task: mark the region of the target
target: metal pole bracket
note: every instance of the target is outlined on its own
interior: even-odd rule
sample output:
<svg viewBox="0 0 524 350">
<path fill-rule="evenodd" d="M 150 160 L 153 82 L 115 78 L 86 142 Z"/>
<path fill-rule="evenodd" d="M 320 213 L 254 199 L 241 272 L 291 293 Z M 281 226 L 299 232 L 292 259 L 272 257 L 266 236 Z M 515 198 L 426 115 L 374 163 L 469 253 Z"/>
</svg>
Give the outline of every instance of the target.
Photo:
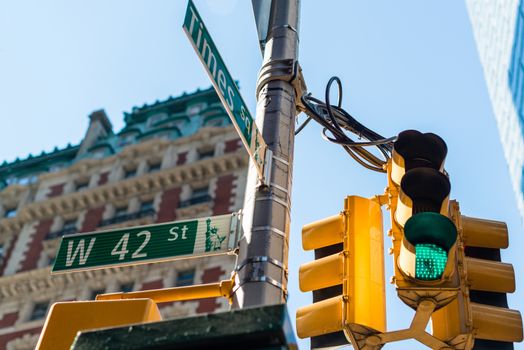
<svg viewBox="0 0 524 350">
<path fill-rule="evenodd" d="M 272 60 L 266 63 L 262 66 L 258 76 L 256 92 L 257 101 L 260 92 L 265 85 L 271 81 L 280 80 L 290 83 L 294 87 L 297 107 L 297 112 L 306 110 L 301 101 L 302 95 L 308 90 L 303 76 L 302 69 L 298 61 L 299 60 L 287 59 L 281 59 L 279 60 Z"/>
</svg>

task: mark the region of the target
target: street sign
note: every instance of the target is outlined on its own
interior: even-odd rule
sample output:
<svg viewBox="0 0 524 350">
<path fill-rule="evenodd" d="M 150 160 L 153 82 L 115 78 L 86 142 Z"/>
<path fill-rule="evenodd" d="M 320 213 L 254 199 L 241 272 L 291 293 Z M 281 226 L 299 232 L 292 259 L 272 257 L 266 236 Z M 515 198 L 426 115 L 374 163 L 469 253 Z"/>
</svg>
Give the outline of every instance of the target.
<svg viewBox="0 0 524 350">
<path fill-rule="evenodd" d="M 243 143 L 256 166 L 260 178 L 264 180 L 264 170 L 265 154 L 267 147 L 238 89 L 210 35 L 192 1 L 189 0 L 184 21 L 183 28 L 188 38 L 205 68 L 219 97 L 241 138 Z"/>
<path fill-rule="evenodd" d="M 51 273 L 56 273 L 103 268 L 110 266 L 119 266 L 130 265 L 222 254 L 226 254 L 236 248 L 239 237 L 240 226 L 237 213 L 183 221 L 178 221 L 144 226 L 121 228 L 113 230 L 67 235 L 63 236 L 59 247 L 54 265 Z"/>
<path fill-rule="evenodd" d="M 269 29 L 269 24 L 272 4 L 273 0 L 252 0 L 252 6 L 254 14 L 257 31 L 262 56 L 264 55 L 265 47 L 267 41 Z"/>
</svg>

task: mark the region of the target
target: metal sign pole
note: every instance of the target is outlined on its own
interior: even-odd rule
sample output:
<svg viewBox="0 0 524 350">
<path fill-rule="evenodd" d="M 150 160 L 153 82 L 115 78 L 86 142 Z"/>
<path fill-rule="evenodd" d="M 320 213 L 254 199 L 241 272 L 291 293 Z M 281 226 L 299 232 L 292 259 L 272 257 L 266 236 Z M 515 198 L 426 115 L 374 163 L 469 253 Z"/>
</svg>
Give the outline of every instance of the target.
<svg viewBox="0 0 524 350">
<path fill-rule="evenodd" d="M 265 164 L 269 169 L 269 181 L 260 183 L 256 169 L 252 161 L 249 168 L 243 214 L 243 236 L 240 242 L 236 281 L 237 286 L 233 298 L 233 305 L 237 308 L 284 303 L 287 296 L 287 274 L 290 221 L 292 172 L 296 107 L 296 92 L 294 85 L 299 72 L 297 59 L 298 53 L 299 0 L 272 1 L 267 41 L 264 52 L 264 59 L 257 85 L 257 115 L 256 122 L 268 147 L 272 151 L 271 160 Z"/>
</svg>

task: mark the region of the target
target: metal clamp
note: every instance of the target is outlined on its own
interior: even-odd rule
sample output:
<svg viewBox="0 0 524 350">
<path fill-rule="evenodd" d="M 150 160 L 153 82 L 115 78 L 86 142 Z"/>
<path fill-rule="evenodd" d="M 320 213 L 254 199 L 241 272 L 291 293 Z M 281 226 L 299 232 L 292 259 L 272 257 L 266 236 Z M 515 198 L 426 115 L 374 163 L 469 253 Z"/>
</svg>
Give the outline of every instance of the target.
<svg viewBox="0 0 524 350">
<path fill-rule="evenodd" d="M 229 232 L 228 247 L 228 251 L 235 251 L 238 247 L 238 242 L 242 232 L 241 219 L 242 212 L 240 211 L 232 213 L 231 216 L 231 220 Z"/>
<path fill-rule="evenodd" d="M 251 232 L 264 231 L 269 231 L 274 233 L 285 239 L 286 237 L 286 233 L 274 227 L 270 226 L 257 226 L 251 228 Z"/>
<path fill-rule="evenodd" d="M 244 260 L 235 267 L 234 271 L 236 276 L 239 277 L 237 272 L 249 264 L 260 262 L 264 262 L 269 263 L 283 270 L 283 277 L 288 278 L 288 270 L 286 266 L 281 262 L 273 258 L 266 256 L 254 256 Z M 244 278 L 236 284 L 233 290 L 233 294 L 239 288 L 246 283 L 253 282 L 266 282 L 282 290 L 284 294 L 284 298 L 287 299 L 288 292 L 284 285 L 271 277 L 267 276 L 258 276 L 252 275 Z"/>
<path fill-rule="evenodd" d="M 287 267 L 281 262 L 275 259 L 268 256 L 253 256 L 255 257 L 251 257 L 244 260 L 235 267 L 235 271 L 239 271 L 240 270 L 245 266 L 249 264 L 260 262 L 266 262 L 278 267 L 284 270 L 284 271 L 287 275 Z"/>
<path fill-rule="evenodd" d="M 273 154 L 272 150 L 267 147 L 265 151 L 265 157 L 263 173 L 263 177 L 261 185 L 266 186 L 268 189 L 271 183 L 271 174 L 272 166 Z"/>
<path fill-rule="evenodd" d="M 279 60 L 272 60 L 266 63 L 262 66 L 258 76 L 256 92 L 257 99 L 262 88 L 271 81 L 279 80 L 287 82 L 293 86 L 295 93 L 295 99 L 298 111 L 305 110 L 304 106 L 302 105 L 301 98 L 304 92 L 308 90 L 302 73 L 302 68 L 297 60 L 289 59 L 281 59 Z"/>
<path fill-rule="evenodd" d="M 279 282 L 272 278 L 267 276 L 262 276 L 258 277 L 253 277 L 245 278 L 240 281 L 240 283 L 236 284 L 232 291 L 232 294 L 236 293 L 236 292 L 240 287 L 246 283 L 253 282 L 266 282 L 276 287 L 281 290 L 284 295 L 284 298 L 287 299 L 288 293 L 287 289 Z"/>
</svg>

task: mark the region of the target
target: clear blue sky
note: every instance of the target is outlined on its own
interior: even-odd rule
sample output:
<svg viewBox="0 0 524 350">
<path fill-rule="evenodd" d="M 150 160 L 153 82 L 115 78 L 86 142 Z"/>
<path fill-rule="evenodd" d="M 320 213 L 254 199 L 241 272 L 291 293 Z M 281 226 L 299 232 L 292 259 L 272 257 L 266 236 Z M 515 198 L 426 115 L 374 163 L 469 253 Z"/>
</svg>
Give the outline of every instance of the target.
<svg viewBox="0 0 524 350">
<path fill-rule="evenodd" d="M 503 259 L 516 267 L 517 292 L 508 299 L 512 307 L 524 311 L 524 259 L 518 249 L 524 246 L 523 234 L 508 173 L 465 6 L 462 1 L 400 1 L 392 2 L 369 0 L 365 1 L 303 1 L 300 34 L 300 60 L 309 90 L 318 97 L 323 97 L 325 84 L 332 74 L 341 77 L 345 89 L 343 106 L 364 124 L 385 136 L 392 136 L 405 129 L 436 132 L 446 140 L 449 150 L 446 167 L 451 177 L 453 198 L 459 199 L 463 214 L 508 222 L 511 248 L 503 252 Z M 58 1 L 0 1 L 0 161 L 11 160 L 80 141 L 87 127 L 87 115 L 94 110 L 104 107 L 117 131 L 123 126 L 123 112 L 136 106 L 210 86 L 210 82 L 181 28 L 187 1 L 97 1 L 83 2 Z M 312 259 L 312 254 L 301 252 L 300 227 L 308 222 L 340 212 L 345 194 L 369 196 L 382 192 L 386 184 L 386 176 L 373 173 L 359 166 L 336 146 L 321 140 L 319 126 L 311 124 L 296 139 L 290 252 L 289 312 L 294 315 L 295 309 L 310 302 L 310 295 L 299 292 L 297 286 L 298 265 Z M 241 91 L 253 114 L 255 110 L 255 82 L 261 61 L 250 1 L 195 0 L 196 5 L 233 76 L 240 81 Z M 398 329 L 408 325 L 413 313 L 397 299 L 393 286 L 387 284 L 388 329 Z M 417 343 L 386 345 L 387 349 L 423 349 Z M 392 275 L 392 260 L 386 256 L 386 278 Z M 300 343 L 306 348 L 307 340 Z"/>
</svg>

